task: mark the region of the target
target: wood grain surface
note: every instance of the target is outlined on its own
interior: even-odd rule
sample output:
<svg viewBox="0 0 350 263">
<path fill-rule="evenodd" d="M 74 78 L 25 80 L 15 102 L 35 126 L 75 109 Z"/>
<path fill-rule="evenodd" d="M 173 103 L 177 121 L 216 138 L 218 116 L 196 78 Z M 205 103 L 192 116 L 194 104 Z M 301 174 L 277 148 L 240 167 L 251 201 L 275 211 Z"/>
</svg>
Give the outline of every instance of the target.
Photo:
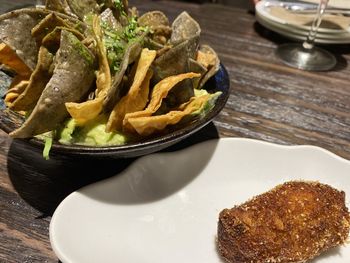
<svg viewBox="0 0 350 263">
<path fill-rule="evenodd" d="M 202 36 L 201 42 L 209 44 L 218 52 L 222 62 L 230 74 L 231 93 L 225 108 L 213 122 L 191 138 L 175 146 L 170 150 L 175 150 L 203 140 L 220 137 L 247 137 L 287 145 L 311 144 L 325 148 L 345 158 L 350 160 L 350 70 L 348 64 L 350 57 L 350 45 L 324 46 L 338 57 L 338 65 L 333 71 L 319 73 L 302 71 L 283 66 L 274 55 L 277 45 L 289 41 L 255 23 L 255 16 L 243 9 L 211 4 L 198 5 L 181 2 L 135 0 L 130 2 L 138 7 L 141 13 L 150 10 L 162 10 L 172 19 L 185 9 L 201 24 Z M 131 164 L 134 160 L 101 160 L 75 159 L 53 155 L 49 161 L 42 160 L 41 152 L 20 142 L 12 141 L 5 132 L 0 131 L 0 261 L 5 263 L 58 262 L 50 246 L 48 229 L 51 215 L 61 200 L 71 192 L 83 186 L 117 174 Z M 27 1 L 0 1 L 2 12 Z"/>
</svg>

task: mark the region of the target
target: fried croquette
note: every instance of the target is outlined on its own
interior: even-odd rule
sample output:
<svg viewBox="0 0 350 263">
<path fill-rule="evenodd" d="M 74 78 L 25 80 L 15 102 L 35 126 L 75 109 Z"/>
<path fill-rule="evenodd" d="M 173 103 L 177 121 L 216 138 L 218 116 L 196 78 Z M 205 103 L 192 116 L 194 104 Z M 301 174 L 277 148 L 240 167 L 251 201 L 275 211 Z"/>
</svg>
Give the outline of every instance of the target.
<svg viewBox="0 0 350 263">
<path fill-rule="evenodd" d="M 315 182 L 293 181 L 280 185 L 269 191 L 254 198 L 239 206 L 221 211 L 218 224 L 218 249 L 222 257 L 231 263 L 266 263 L 305 262 L 317 256 L 328 249 L 344 244 L 349 234 L 350 216 L 345 203 L 345 192 L 337 190 L 328 185 Z"/>
</svg>

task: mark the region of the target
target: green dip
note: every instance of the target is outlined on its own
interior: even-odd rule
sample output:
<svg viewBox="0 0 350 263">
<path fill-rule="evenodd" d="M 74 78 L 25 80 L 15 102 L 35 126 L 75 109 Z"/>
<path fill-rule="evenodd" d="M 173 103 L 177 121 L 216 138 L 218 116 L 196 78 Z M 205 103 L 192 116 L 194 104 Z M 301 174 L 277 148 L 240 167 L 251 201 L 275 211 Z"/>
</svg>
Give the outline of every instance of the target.
<svg viewBox="0 0 350 263">
<path fill-rule="evenodd" d="M 77 144 L 93 146 L 99 146 L 122 145 L 127 143 L 128 139 L 125 135 L 121 133 L 113 132 L 109 133 L 105 132 L 106 124 L 107 121 L 105 116 L 101 116 L 93 121 L 86 124 L 82 127 L 76 125 L 74 119 L 69 119 L 65 124 L 63 128 L 58 131 L 56 135 L 60 143 L 65 144 Z"/>
</svg>

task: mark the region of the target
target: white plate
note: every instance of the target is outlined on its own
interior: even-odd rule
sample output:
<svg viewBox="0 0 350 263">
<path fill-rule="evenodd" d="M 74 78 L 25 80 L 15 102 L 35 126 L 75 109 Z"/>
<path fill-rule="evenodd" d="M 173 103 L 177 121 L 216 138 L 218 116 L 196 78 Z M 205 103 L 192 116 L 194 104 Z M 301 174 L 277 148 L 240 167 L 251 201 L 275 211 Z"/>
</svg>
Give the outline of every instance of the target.
<svg viewBox="0 0 350 263">
<path fill-rule="evenodd" d="M 253 140 L 236 138 L 208 141 L 191 147 L 179 152 L 150 155 L 139 159 L 126 170 L 117 176 L 86 187 L 68 196 L 59 206 L 53 216 L 50 226 L 50 238 L 53 249 L 63 263 L 113 263 L 117 262 L 134 263 L 191 263 L 198 262 L 215 263 L 222 262 L 216 251 L 216 236 L 218 215 L 221 210 L 239 204 L 256 195 L 266 191 L 279 184 L 289 180 L 315 180 L 329 184 L 350 194 L 350 162 L 343 159 L 323 149 L 311 146 L 282 146 Z M 313 262 L 322 262 L 341 263 L 350 262 L 350 245 L 322 256 Z"/>
<path fill-rule="evenodd" d="M 310 26 L 302 25 L 300 25 L 288 22 L 288 21 L 281 18 L 275 16 L 270 12 L 271 4 L 268 0 L 262 0 L 256 4 L 255 9 L 256 13 L 258 13 L 266 19 L 276 24 L 278 24 L 282 26 L 286 29 L 293 28 L 297 30 L 304 31 L 308 32 L 310 30 Z M 349 34 L 349 30 L 341 29 L 334 29 L 321 27 L 317 30 L 320 34 L 339 35 Z"/>
<path fill-rule="evenodd" d="M 350 4 L 349 0 L 330 0 L 328 6 L 331 7 L 339 8 L 350 9 Z M 318 4 L 319 2 L 319 0 L 304 0 L 302 1 Z"/>
<path fill-rule="evenodd" d="M 306 36 L 309 34 L 309 30 L 305 30 L 295 27 L 287 25 L 289 24 L 277 23 L 276 21 L 269 19 L 270 18 L 265 15 L 267 13 L 257 11 L 255 16 L 259 17 L 265 21 L 269 23 L 275 27 L 277 27 L 282 30 L 293 34 L 297 34 L 301 35 Z M 318 32 L 317 36 L 318 38 L 333 39 L 346 39 L 344 38 L 350 39 L 350 33 L 346 31 L 347 32 L 337 33 L 336 34 L 328 33 Z"/>
<path fill-rule="evenodd" d="M 258 13 L 256 13 L 256 18 L 259 23 L 265 27 L 290 39 L 295 40 L 301 41 L 305 41 L 308 33 L 306 32 L 299 32 L 293 28 L 288 28 L 288 29 L 281 25 L 272 22 L 265 17 Z M 327 44 L 345 44 L 350 43 L 350 33 L 348 37 L 339 37 L 341 36 L 333 37 L 331 36 L 328 38 L 323 35 L 318 34 L 316 39 L 315 40 L 316 43 Z"/>
<path fill-rule="evenodd" d="M 305 40 L 309 32 L 310 27 L 293 24 L 287 22 L 287 21 L 280 18 L 276 17 L 270 13 L 271 3 L 267 0 L 263 0 L 258 3 L 255 8 L 256 10 L 256 17 L 257 21 L 265 27 L 286 37 L 294 40 L 303 41 Z M 347 30 L 334 29 L 324 28 L 321 27 L 317 35 L 315 42 L 325 44 L 345 44 L 350 43 L 350 32 Z"/>
</svg>

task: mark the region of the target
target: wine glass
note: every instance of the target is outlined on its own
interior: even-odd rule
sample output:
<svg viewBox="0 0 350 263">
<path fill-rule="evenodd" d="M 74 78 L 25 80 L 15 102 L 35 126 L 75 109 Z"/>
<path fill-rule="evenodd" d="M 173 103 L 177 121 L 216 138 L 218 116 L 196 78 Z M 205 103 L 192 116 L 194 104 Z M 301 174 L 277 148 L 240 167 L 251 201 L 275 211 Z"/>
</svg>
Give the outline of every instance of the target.
<svg viewBox="0 0 350 263">
<path fill-rule="evenodd" d="M 317 9 L 317 13 L 313 21 L 309 32 L 306 40 L 302 44 L 296 43 L 292 44 L 292 43 L 280 45 L 276 51 L 276 55 L 286 64 L 292 67 L 304 70 L 315 71 L 324 71 L 332 69 L 336 65 L 337 61 L 333 54 L 321 48 L 315 46 L 315 41 L 319 27 L 328 4 L 329 0 L 320 0 L 320 2 Z"/>
</svg>

